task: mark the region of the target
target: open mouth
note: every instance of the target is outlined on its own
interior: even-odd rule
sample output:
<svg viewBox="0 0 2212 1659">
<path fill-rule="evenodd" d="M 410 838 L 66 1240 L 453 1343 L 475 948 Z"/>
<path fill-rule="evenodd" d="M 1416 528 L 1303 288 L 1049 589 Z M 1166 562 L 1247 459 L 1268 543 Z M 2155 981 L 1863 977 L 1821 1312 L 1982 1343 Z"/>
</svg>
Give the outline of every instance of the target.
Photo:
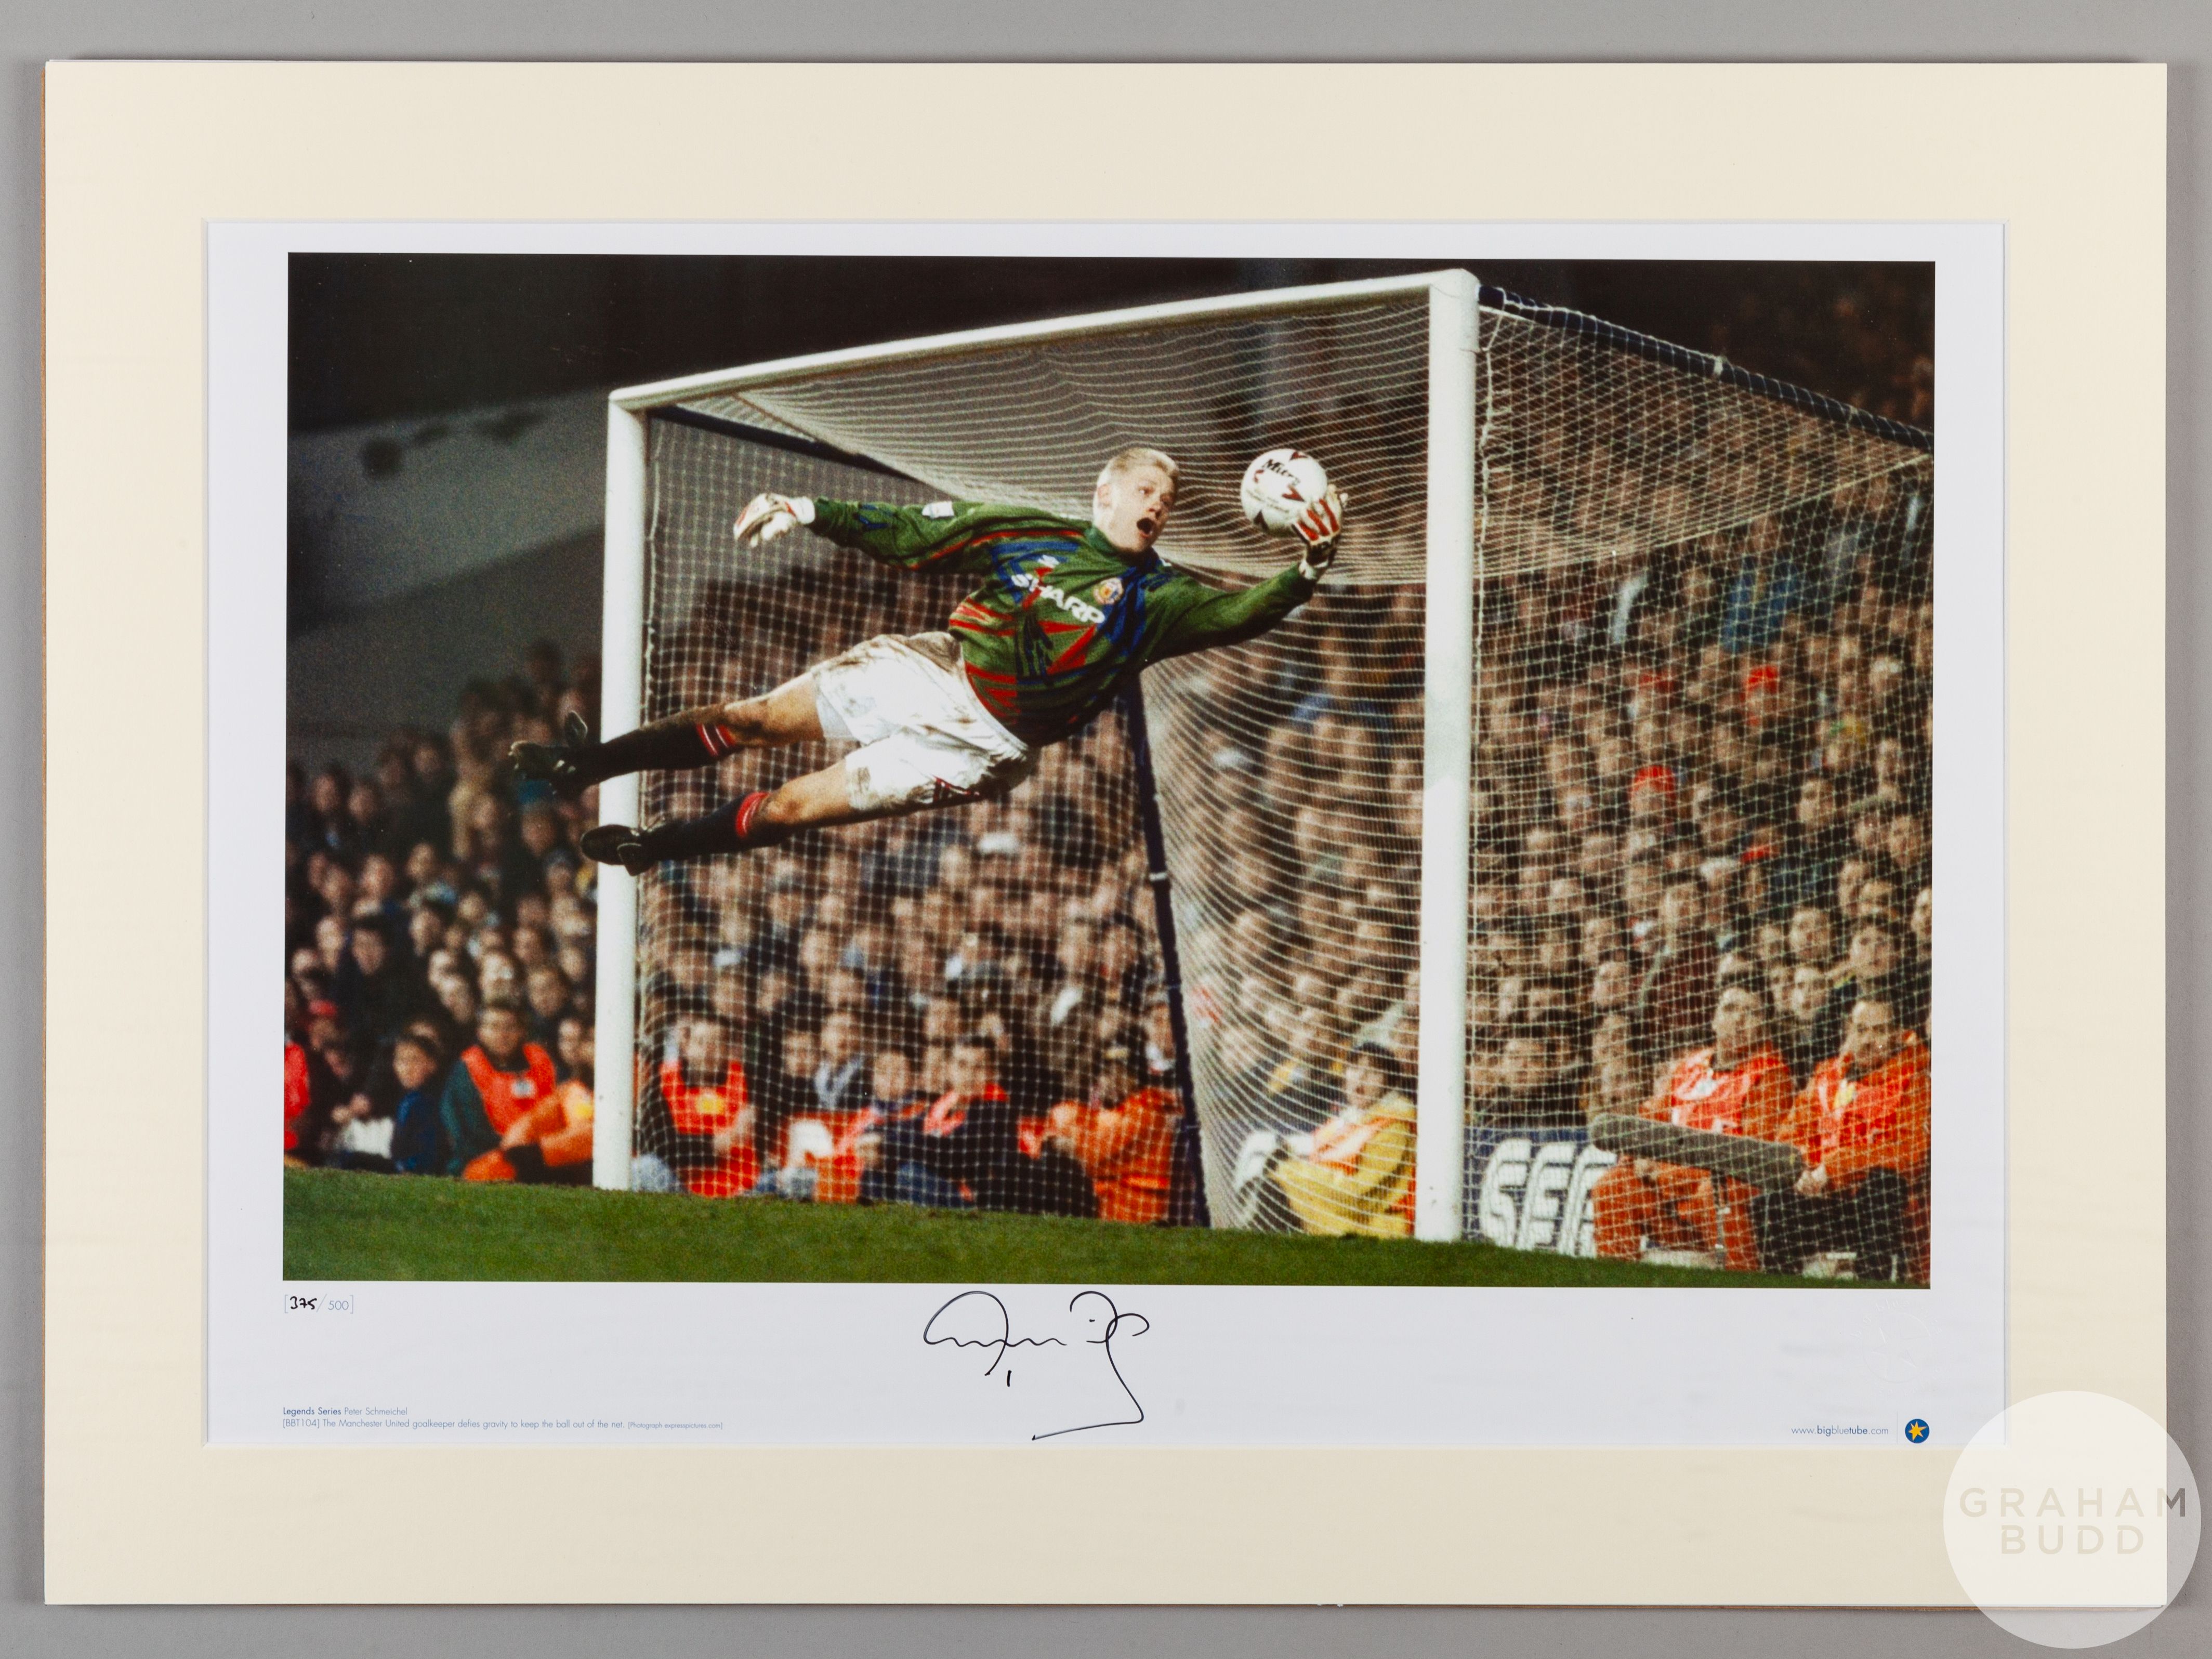
<svg viewBox="0 0 2212 1659">
<path fill-rule="evenodd" d="M 1140 516 L 1136 525 L 1140 535 L 1149 539 L 1158 532 L 1158 522 L 1155 518 L 1149 516 Z"/>
</svg>

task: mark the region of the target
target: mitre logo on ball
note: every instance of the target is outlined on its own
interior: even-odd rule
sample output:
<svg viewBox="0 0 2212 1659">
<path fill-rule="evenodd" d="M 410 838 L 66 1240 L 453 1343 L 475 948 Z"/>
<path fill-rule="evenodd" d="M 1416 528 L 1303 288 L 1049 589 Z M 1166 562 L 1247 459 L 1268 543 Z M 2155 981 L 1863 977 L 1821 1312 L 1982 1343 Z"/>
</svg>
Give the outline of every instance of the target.
<svg viewBox="0 0 2212 1659">
<path fill-rule="evenodd" d="M 1280 447 L 1261 453 L 1246 468 L 1240 487 L 1240 501 L 1245 519 L 1267 534 L 1288 534 L 1295 520 L 1328 491 L 1329 482 L 1326 471 L 1316 457 L 1295 447 Z"/>
</svg>

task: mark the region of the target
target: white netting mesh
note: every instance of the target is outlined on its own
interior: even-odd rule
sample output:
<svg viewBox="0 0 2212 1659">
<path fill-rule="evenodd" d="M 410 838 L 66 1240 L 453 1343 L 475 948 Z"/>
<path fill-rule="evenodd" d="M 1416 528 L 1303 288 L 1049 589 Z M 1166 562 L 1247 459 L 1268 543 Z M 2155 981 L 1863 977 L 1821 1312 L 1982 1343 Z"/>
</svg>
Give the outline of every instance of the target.
<svg viewBox="0 0 2212 1659">
<path fill-rule="evenodd" d="M 1503 1243 L 1720 1261 L 1774 1268 L 1894 1255 L 1924 1273 L 1926 1050 L 1914 1037 L 1879 1066 L 1835 1060 L 1851 1019 L 1925 1025 L 1929 467 L 1925 452 L 1575 329 L 1488 308 L 1483 319 L 1467 1231 Z M 1398 1234 L 1409 1230 L 1417 1004 L 1427 313 L 1420 296 L 856 367 L 689 402 L 691 410 L 865 454 L 929 487 L 665 422 L 653 422 L 647 717 L 770 686 L 872 634 L 939 629 L 963 582 L 894 574 L 805 536 L 769 561 L 733 557 L 727 525 L 757 489 L 908 502 L 942 493 L 1083 514 L 1100 459 L 1131 442 L 1167 448 L 1184 467 L 1168 556 L 1240 580 L 1285 562 L 1237 516 L 1236 478 L 1258 450 L 1291 442 L 1320 455 L 1353 502 L 1338 582 L 1263 640 L 1157 665 L 1144 680 L 1177 923 L 1206 1194 L 1214 1223 Z M 976 1201 L 1148 1219 L 1198 1212 L 1174 1076 L 1127 734 L 1109 714 L 1005 801 L 820 836 L 774 854 L 660 871 L 641 890 L 639 1145 L 700 1191 L 732 1191 L 782 1168 L 788 1194 Z M 1662 1150 L 1715 1164 L 1615 1163 L 1590 1121 L 1606 1112 L 1796 1139 L 1836 1172 L 1827 1200 L 1791 1197 L 1774 1172 L 1679 1137 Z M 1014 1129 L 965 1171 L 900 1151 L 951 1085 L 955 1037 L 988 1036 Z M 730 760 L 714 773 L 647 778 L 646 816 L 681 816 L 825 762 L 829 750 Z M 1746 983 L 1766 1028 L 1713 1073 L 1677 1063 L 1712 1043 L 1716 1004 Z M 746 1133 L 714 1143 L 714 1110 L 738 1116 L 733 1057 L 747 1080 Z"/>
<path fill-rule="evenodd" d="M 1482 367 L 1469 1035 L 1468 1230 L 1503 1244 L 1795 1273 L 1804 1267 L 1926 1276 L 1927 1127 L 1931 470 L 1925 451 L 1588 332 L 1486 308 Z M 1824 1161 L 1833 1185 L 1796 1192 L 1796 1174 Z M 1607 1116 L 1711 1133 L 1670 1139 Z"/>
<path fill-rule="evenodd" d="M 1848 427 L 1820 413 L 1735 386 L 1710 373 L 1645 356 L 1594 334 L 1490 307 L 1482 318 L 1482 398 L 1486 570 L 1497 576 L 1673 546 L 1772 515 L 1923 458 L 1894 441 Z"/>
<path fill-rule="evenodd" d="M 961 498 L 1020 504 L 1087 519 L 1092 483 L 1103 458 L 1128 445 L 1157 447 L 1176 457 L 1183 476 L 1173 530 L 1162 550 L 1188 568 L 1266 575 L 1284 563 L 1283 547 L 1255 536 L 1237 511 L 1237 483 L 1247 463 L 1264 449 L 1291 442 L 1326 457 L 1333 478 L 1356 505 L 1341 568 L 1358 582 L 1419 580 L 1424 570 L 1420 525 L 1426 433 L 1427 300 L 1422 293 L 1279 318 L 1225 320 L 1000 348 L 957 357 L 904 362 L 744 388 L 742 394 L 692 399 L 687 406 L 747 424 L 781 427 L 875 459 Z"/>
</svg>

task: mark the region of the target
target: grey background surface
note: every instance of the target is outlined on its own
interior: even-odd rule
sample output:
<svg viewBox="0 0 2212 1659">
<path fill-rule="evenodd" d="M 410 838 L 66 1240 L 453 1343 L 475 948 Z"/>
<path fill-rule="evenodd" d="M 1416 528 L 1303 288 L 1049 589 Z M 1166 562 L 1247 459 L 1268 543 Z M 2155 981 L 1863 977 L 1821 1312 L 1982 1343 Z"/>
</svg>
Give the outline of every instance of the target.
<svg viewBox="0 0 2212 1659">
<path fill-rule="evenodd" d="M 2199 0 L 1720 0 L 1655 2 L 1249 0 L 1195 6 L 1151 0 L 1047 10 L 1012 0 L 921 8 L 882 0 L 357 0 L 345 6 L 283 0 L 18 0 L 0 9 L 0 1141 L 12 1151 L 0 1164 L 0 1654 L 15 1656 L 481 1654 L 496 1659 L 595 1654 L 967 1654 L 1300 1656 L 1383 1650 L 1536 1655 L 1993 1654 L 2028 1650 L 1975 1614 L 1533 1609 L 46 1609 L 40 1605 L 40 71 L 45 59 L 68 57 L 1040 59 L 1700 60 L 2093 60 L 2170 62 L 2169 904 L 2168 967 L 2170 1428 L 2203 1475 L 2212 1474 L 2212 1243 L 2203 1222 L 2212 1162 L 2203 1079 L 2212 1049 L 2212 936 L 2201 918 L 2208 872 L 2197 843 L 2212 826 L 2212 768 L 2204 754 L 2212 686 L 2212 592 L 2197 550 L 2212 501 L 2212 440 L 2203 426 L 2212 382 L 2204 308 L 2212 269 L 2205 201 L 2211 151 L 2212 9 Z M 2172 1610 L 2112 1652 L 2174 1656 L 2212 1653 L 2212 1563 Z M 1388 1522 L 1370 1515 L 1345 1528 L 1317 1515 L 1315 1547 L 1389 1547 Z"/>
</svg>

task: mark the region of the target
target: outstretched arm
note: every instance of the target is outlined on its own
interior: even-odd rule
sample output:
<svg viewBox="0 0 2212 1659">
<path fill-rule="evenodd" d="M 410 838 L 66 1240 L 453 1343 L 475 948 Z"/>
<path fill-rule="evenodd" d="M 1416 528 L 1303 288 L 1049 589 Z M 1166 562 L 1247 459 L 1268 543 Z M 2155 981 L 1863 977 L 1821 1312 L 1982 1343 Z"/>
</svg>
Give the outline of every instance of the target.
<svg viewBox="0 0 2212 1659">
<path fill-rule="evenodd" d="M 1292 566 L 1250 587 L 1226 592 L 1207 588 L 1190 577 L 1179 578 L 1177 586 L 1186 582 L 1197 596 L 1171 622 L 1157 656 L 1164 659 L 1203 649 L 1240 643 L 1268 631 L 1310 598 L 1319 584 L 1305 575 L 1301 566 Z"/>
<path fill-rule="evenodd" d="M 1187 577 L 1193 597 L 1167 628 L 1159 657 L 1170 657 L 1214 647 L 1240 643 L 1268 631 L 1312 596 L 1332 564 L 1343 525 L 1344 500 L 1334 486 L 1291 526 L 1305 547 L 1299 562 L 1252 586 L 1227 593 L 1207 589 Z"/>
<path fill-rule="evenodd" d="M 943 501 L 921 507 L 847 501 L 821 497 L 788 497 L 770 493 L 755 497 L 732 527 L 739 544 L 757 549 L 802 524 L 837 544 L 860 550 L 879 562 L 904 568 L 930 568 L 970 571 L 982 568 L 986 562 L 974 543 L 994 510 L 979 503 Z"/>
</svg>

